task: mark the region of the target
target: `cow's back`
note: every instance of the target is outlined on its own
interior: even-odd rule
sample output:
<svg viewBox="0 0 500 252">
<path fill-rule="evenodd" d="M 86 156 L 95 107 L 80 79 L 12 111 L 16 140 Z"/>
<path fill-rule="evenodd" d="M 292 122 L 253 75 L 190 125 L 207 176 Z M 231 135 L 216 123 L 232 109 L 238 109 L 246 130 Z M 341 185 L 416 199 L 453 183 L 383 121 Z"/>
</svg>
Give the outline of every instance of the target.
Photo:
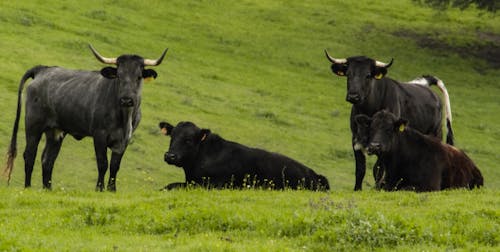
<svg viewBox="0 0 500 252">
<path fill-rule="evenodd" d="M 467 188 L 472 189 L 475 187 L 479 187 L 483 186 L 483 177 L 480 171 L 472 160 L 461 150 L 449 145 L 443 145 L 443 149 L 445 150 L 446 154 L 446 158 L 442 159 L 449 161 L 448 168 L 443 176 L 443 189 L 450 188 Z"/>
<path fill-rule="evenodd" d="M 319 189 L 329 189 L 328 180 L 323 176 L 317 174 L 314 170 L 295 160 L 279 153 L 275 153 L 257 149 L 252 149 L 257 153 L 256 157 L 258 170 L 257 171 L 259 177 L 264 177 L 273 180 L 276 188 L 282 188 L 289 187 L 294 189 L 303 188 L 314 190 Z"/>
<path fill-rule="evenodd" d="M 428 87 L 426 86 L 411 84 L 398 83 L 393 86 L 397 91 L 398 98 L 401 109 L 401 117 L 406 119 L 410 122 L 411 127 L 427 135 L 432 135 L 441 138 L 442 134 L 442 129 L 441 125 L 442 119 L 442 104 L 439 96 Z"/>
<path fill-rule="evenodd" d="M 186 175 L 189 179 L 198 183 L 204 177 L 210 177 L 210 182 L 216 184 L 220 187 L 231 180 L 232 186 L 241 187 L 251 185 L 268 186 L 278 189 L 286 187 L 296 188 L 301 186 L 300 183 L 308 189 L 320 189 L 317 184 L 319 178 L 321 181 L 321 185 L 328 190 L 329 186 L 325 177 L 317 175 L 313 170 L 298 162 L 284 155 L 256 148 L 252 148 L 235 142 L 227 141 L 218 136 L 211 134 L 207 139 L 197 158 L 197 164 L 195 168 L 190 171 L 186 169 Z"/>
<path fill-rule="evenodd" d="M 47 67 L 37 74 L 27 88 L 26 110 L 27 116 L 27 123 L 42 125 L 45 127 L 61 129 L 73 135 L 82 136 L 87 136 L 92 134 L 91 129 L 95 128 L 94 119 L 98 115 L 95 113 L 107 113 L 104 108 L 113 101 L 112 92 L 116 87 L 109 81 L 109 86 L 103 85 L 103 78 L 99 72 L 89 71 L 70 70 L 58 67 Z"/>
</svg>

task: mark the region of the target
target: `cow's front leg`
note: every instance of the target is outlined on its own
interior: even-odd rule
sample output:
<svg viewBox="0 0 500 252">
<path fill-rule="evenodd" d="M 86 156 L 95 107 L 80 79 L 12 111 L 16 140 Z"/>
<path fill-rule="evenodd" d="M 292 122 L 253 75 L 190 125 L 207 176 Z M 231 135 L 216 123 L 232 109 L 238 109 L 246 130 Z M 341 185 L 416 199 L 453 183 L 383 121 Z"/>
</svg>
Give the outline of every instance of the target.
<svg viewBox="0 0 500 252">
<path fill-rule="evenodd" d="M 94 146 L 98 171 L 98 177 L 96 187 L 96 191 L 101 191 L 101 193 L 104 189 L 104 178 L 108 167 L 107 150 L 107 145 L 105 136 L 94 136 Z"/>
<path fill-rule="evenodd" d="M 116 191 L 116 176 L 118 171 L 120 167 L 121 160 L 123 156 L 123 153 L 121 153 L 113 152 L 111 157 L 110 170 L 110 175 L 107 188 L 108 191 L 112 191 L 112 192 Z"/>
<path fill-rule="evenodd" d="M 364 178 L 366 170 L 366 158 L 364 154 L 361 150 L 354 150 L 355 162 L 355 174 L 356 178 L 354 190 L 357 191 L 362 190 L 362 182 Z"/>
</svg>

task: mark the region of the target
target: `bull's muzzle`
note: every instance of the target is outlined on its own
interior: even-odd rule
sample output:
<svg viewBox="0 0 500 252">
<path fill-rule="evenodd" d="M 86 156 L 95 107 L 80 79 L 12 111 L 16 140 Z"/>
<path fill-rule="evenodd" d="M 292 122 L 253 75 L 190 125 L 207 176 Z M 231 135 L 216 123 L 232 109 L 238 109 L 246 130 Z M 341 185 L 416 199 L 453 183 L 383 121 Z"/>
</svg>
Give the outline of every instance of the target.
<svg viewBox="0 0 500 252">
<path fill-rule="evenodd" d="M 120 106 L 123 107 L 133 107 L 134 105 L 134 100 L 132 98 L 128 97 L 123 97 L 121 98 L 120 99 Z"/>
<path fill-rule="evenodd" d="M 382 149 L 382 145 L 381 144 L 376 142 L 371 142 L 373 143 L 370 143 L 367 150 L 369 155 L 378 154 L 380 154 Z"/>
<path fill-rule="evenodd" d="M 177 155 L 169 152 L 166 152 L 164 156 L 164 160 L 169 164 L 175 164 L 177 160 Z"/>
<path fill-rule="evenodd" d="M 361 100 L 361 96 L 357 93 L 348 93 L 346 97 L 346 101 L 347 101 L 353 104 L 358 104 Z"/>
</svg>

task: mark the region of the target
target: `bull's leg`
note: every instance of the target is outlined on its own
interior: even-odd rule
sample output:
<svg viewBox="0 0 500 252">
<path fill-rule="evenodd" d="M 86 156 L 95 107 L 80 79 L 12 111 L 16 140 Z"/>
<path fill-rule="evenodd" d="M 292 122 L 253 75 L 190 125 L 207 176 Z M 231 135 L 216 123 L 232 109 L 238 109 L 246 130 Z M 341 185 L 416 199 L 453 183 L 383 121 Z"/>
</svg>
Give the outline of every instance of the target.
<svg viewBox="0 0 500 252">
<path fill-rule="evenodd" d="M 94 136 L 94 146 L 98 171 L 98 177 L 96 187 L 96 191 L 101 191 L 101 193 L 104 189 L 104 178 L 108 168 L 107 149 L 107 145 L 105 139 L 105 137 L 102 137 Z"/>
<path fill-rule="evenodd" d="M 118 171 L 120 167 L 121 160 L 123 156 L 123 153 L 119 153 L 113 152 L 111 156 L 110 173 L 110 175 L 107 188 L 109 192 L 110 191 L 116 191 L 116 176 Z"/>
<path fill-rule="evenodd" d="M 42 154 L 42 167 L 43 187 L 47 189 L 51 189 L 51 180 L 53 168 L 56 159 L 59 153 L 62 143 L 63 135 L 55 135 L 58 133 L 56 130 L 52 130 L 45 133 L 46 137 L 46 144 Z"/>
<path fill-rule="evenodd" d="M 25 163 L 25 187 L 31 187 L 31 180 L 33 168 L 37 152 L 39 142 L 40 142 L 41 137 L 42 133 L 36 133 L 30 132 L 27 128 L 26 133 L 26 147 L 23 155 Z"/>
<path fill-rule="evenodd" d="M 362 189 L 362 182 L 364 178 L 366 170 L 366 158 L 363 152 L 359 150 L 354 150 L 355 162 L 355 172 L 356 180 L 354 190 L 357 191 Z"/>
</svg>

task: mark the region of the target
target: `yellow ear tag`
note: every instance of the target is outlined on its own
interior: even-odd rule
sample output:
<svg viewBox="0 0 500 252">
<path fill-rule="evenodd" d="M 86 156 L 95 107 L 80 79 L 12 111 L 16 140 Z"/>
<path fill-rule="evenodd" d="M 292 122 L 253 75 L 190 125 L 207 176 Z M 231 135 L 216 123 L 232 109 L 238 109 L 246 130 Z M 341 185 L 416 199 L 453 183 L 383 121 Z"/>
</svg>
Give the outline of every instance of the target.
<svg viewBox="0 0 500 252">
<path fill-rule="evenodd" d="M 168 132 L 166 128 L 161 128 L 161 133 L 165 135 L 167 135 Z"/>
<path fill-rule="evenodd" d="M 402 132 L 405 130 L 405 125 L 403 124 L 401 124 L 399 128 L 399 131 Z"/>
<path fill-rule="evenodd" d="M 146 82 L 149 82 L 153 80 L 155 78 L 153 77 L 146 77 L 148 78 L 144 78 L 145 83 Z"/>
<path fill-rule="evenodd" d="M 382 73 L 378 73 L 374 78 L 378 80 L 381 80 L 379 79 L 383 78 L 383 74 Z"/>
</svg>

